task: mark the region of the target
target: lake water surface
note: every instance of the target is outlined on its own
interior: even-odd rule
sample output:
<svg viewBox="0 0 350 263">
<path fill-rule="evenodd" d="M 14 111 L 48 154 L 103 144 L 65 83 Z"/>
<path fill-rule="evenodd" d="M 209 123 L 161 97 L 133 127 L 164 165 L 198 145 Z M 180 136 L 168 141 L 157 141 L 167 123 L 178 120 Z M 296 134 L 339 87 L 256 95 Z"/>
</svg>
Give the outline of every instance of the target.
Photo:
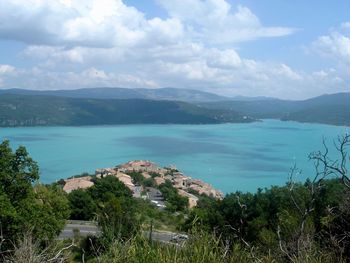
<svg viewBox="0 0 350 263">
<path fill-rule="evenodd" d="M 246 124 L 194 125 L 129 125 L 74 127 L 46 127 L 0 128 L 0 140 L 9 139 L 13 148 L 24 144 L 32 157 L 39 163 L 41 171 L 41 181 L 47 183 L 84 172 L 94 172 L 95 168 L 111 167 L 130 160 L 141 159 L 151 160 L 163 166 L 173 164 L 187 175 L 204 180 L 227 193 L 238 190 L 245 191 L 254 191 L 259 187 L 263 188 L 272 185 L 281 185 L 286 182 L 290 167 L 295 163 L 304 171 L 301 180 L 314 174 L 313 166 L 307 159 L 308 154 L 313 151 L 322 149 L 322 136 L 326 137 L 329 143 L 339 135 L 350 132 L 350 128 L 316 124 L 306 124 L 273 120 L 265 120 L 261 122 Z"/>
</svg>

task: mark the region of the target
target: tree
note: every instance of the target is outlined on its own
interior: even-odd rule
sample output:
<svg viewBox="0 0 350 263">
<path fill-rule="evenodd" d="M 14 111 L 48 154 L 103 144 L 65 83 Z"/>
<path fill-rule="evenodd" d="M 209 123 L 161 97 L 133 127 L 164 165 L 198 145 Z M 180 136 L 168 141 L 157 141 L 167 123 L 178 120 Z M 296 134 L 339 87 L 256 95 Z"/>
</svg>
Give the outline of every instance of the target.
<svg viewBox="0 0 350 263">
<path fill-rule="evenodd" d="M 224 225 L 223 216 L 219 208 L 221 201 L 205 195 L 200 196 L 200 197 L 196 207 L 191 210 L 189 215 L 185 222 L 184 229 L 188 231 L 195 227 L 199 228 L 204 231 L 211 232 L 215 232 L 219 233 Z"/>
<path fill-rule="evenodd" d="M 134 200 L 130 197 L 119 197 L 111 196 L 110 199 L 105 202 L 100 209 L 98 215 L 98 221 L 100 228 L 101 226 L 103 236 L 102 237 L 104 242 L 106 246 L 116 240 L 122 239 L 124 240 L 131 237 L 137 233 L 140 229 L 141 225 L 139 217 L 138 218 Z"/>
<path fill-rule="evenodd" d="M 348 173 L 350 157 L 348 153 L 348 150 L 350 146 L 350 134 L 346 134 L 338 137 L 337 141 L 334 141 L 334 145 L 337 151 L 338 157 L 337 159 L 332 159 L 329 155 L 329 149 L 324 138 L 323 142 L 324 152 L 320 151 L 314 152 L 309 155 L 310 160 L 314 161 L 316 172 L 315 180 L 321 180 L 327 177 L 334 176 L 340 177 L 346 187 L 350 189 L 350 181 Z"/>
<path fill-rule="evenodd" d="M 118 180 L 116 177 L 112 176 L 108 176 L 106 177 L 101 179 L 97 179 L 94 181 L 94 185 L 90 188 L 88 190 L 95 201 L 98 201 L 103 202 L 107 201 L 112 197 L 131 197 L 132 195 L 131 191 L 125 186 L 125 184 Z"/>
<path fill-rule="evenodd" d="M 101 179 L 96 179 L 93 186 L 86 191 L 88 192 L 96 203 L 97 207 L 97 215 L 96 215 L 98 223 L 102 231 L 102 241 L 106 248 L 116 239 L 124 239 L 130 237 L 138 230 L 140 226 L 139 219 L 136 214 L 136 206 L 130 190 L 123 183 L 113 176 L 108 176 Z"/>
<path fill-rule="evenodd" d="M 68 198 L 71 211 L 71 213 L 70 218 L 76 220 L 90 220 L 95 216 L 97 209 L 97 208 L 96 204 L 88 191 L 82 189 L 78 189 L 73 191 L 68 195 Z"/>
<path fill-rule="evenodd" d="M 331 250 L 338 250 L 340 255 L 346 251 L 350 251 L 350 223 L 348 219 L 347 209 L 342 209 L 342 203 L 348 203 L 347 199 L 348 193 L 344 192 L 344 187 L 339 186 L 336 181 L 328 179 L 336 178 L 340 178 L 344 186 L 350 189 L 350 182 L 348 174 L 348 164 L 349 160 L 348 150 L 350 146 L 350 135 L 347 134 L 343 136 L 339 136 L 334 145 L 338 158 L 333 159 L 325 140 L 323 139 L 324 150 L 314 152 L 309 155 L 309 159 L 314 162 L 315 174 L 312 178 L 307 180 L 303 189 L 296 187 L 295 178 L 301 171 L 294 166 L 291 170 L 288 186 L 291 200 L 294 208 L 294 214 L 282 216 L 281 222 L 293 221 L 294 225 L 289 238 L 281 237 L 281 229 L 279 225 L 278 232 L 280 250 L 291 260 L 296 257 L 303 261 L 313 251 L 314 243 L 318 238 L 322 245 L 327 246 Z M 336 195 L 332 188 L 336 185 Z M 344 253 L 348 257 L 350 252 Z M 339 222 L 341 222 L 341 226 L 339 228 Z"/>
<path fill-rule="evenodd" d="M 2 192 L 6 192 L 6 194 L 12 201 L 16 202 L 26 198 L 32 193 L 32 184 L 39 179 L 39 169 L 37 164 L 28 154 L 24 146 L 20 146 L 14 153 L 11 148 L 8 140 L 6 140 L 0 144 L 0 185 Z"/>
<path fill-rule="evenodd" d="M 344 191 L 337 189 L 337 194 L 343 199 L 335 206 L 331 206 L 326 210 L 327 214 L 323 219 L 323 223 L 327 222 L 327 224 L 322 224 L 328 227 L 327 235 L 327 239 L 331 241 L 333 248 L 338 250 L 338 252 L 343 254 L 350 259 L 350 189 L 349 166 L 350 158 L 349 154 L 350 142 L 350 134 L 346 134 L 338 137 L 336 141 L 333 142 L 336 152 L 337 158 L 332 158 L 327 144 L 325 138 L 323 141 L 324 150 L 315 152 L 310 154 L 309 159 L 313 161 L 316 169 L 316 174 L 315 178 L 322 184 L 325 178 L 334 177 L 340 178 L 343 184 L 347 189 L 349 191 Z"/>
<path fill-rule="evenodd" d="M 17 238 L 25 232 L 32 232 L 34 236 L 37 240 L 50 239 L 56 236 L 64 226 L 65 220 L 69 214 L 69 210 L 67 198 L 61 189 L 54 187 L 47 187 L 39 184 L 33 185 L 38 182 L 39 176 L 39 169 L 37 164 L 28 154 L 25 147 L 21 146 L 17 150 L 13 152 L 7 140 L 0 144 L 0 230 L 3 238 L 0 242 L 6 247 L 10 246 L 15 242 Z"/>
<path fill-rule="evenodd" d="M 28 219 L 26 216 L 32 208 L 35 197 L 32 185 L 35 182 L 39 179 L 38 166 L 29 156 L 25 148 L 20 146 L 14 153 L 10 147 L 9 142 L 6 140 L 0 144 L 0 226 L 4 239 L 8 239 L 12 238 L 22 231 L 24 226 L 27 225 Z"/>
<path fill-rule="evenodd" d="M 35 200 L 33 204 L 34 212 L 30 211 L 31 213 L 26 216 L 32 219 L 29 224 L 28 228 L 32 227 L 34 236 L 38 239 L 52 239 L 56 237 L 60 232 L 64 226 L 70 214 L 69 202 L 67 198 L 66 194 L 61 188 L 56 186 L 52 186 L 36 185 L 34 188 L 35 196 Z"/>
<path fill-rule="evenodd" d="M 166 209 L 172 212 L 178 211 L 182 211 L 186 209 L 188 205 L 188 198 L 179 195 L 176 188 L 173 187 L 172 183 L 168 180 L 167 179 L 164 183 L 159 186 L 159 189 L 162 193 L 166 201 Z"/>
</svg>

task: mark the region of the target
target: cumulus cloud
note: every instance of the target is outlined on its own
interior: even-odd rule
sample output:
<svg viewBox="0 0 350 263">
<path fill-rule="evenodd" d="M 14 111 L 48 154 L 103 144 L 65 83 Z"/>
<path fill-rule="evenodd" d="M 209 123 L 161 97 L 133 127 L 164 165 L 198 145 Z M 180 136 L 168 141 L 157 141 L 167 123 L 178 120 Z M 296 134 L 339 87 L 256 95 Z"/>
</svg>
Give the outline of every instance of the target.
<svg viewBox="0 0 350 263">
<path fill-rule="evenodd" d="M 30 44 L 68 46 L 66 47 L 78 46 L 108 48 L 116 46 L 129 47 L 151 41 L 170 41 L 182 35 L 182 25 L 180 21 L 175 18 L 166 19 L 164 20 L 157 18 L 149 20 L 145 19 L 144 14 L 133 7 L 125 5 L 121 0 L 78 0 L 74 1 L 60 0 L 54 1 L 24 0 L 14 0 L 12 1 L 2 1 L 0 11 L 0 15 L 2 22 L 0 24 L 0 37 L 4 39 L 18 40 Z"/>
<path fill-rule="evenodd" d="M 232 12 L 230 4 L 223 0 L 192 0 L 188 1 L 180 0 L 167 1 L 159 0 L 159 4 L 167 11 L 170 17 L 165 19 L 158 18 L 146 19 L 144 14 L 132 6 L 127 6 L 120 0 L 77 0 L 73 1 L 63 0 L 51 1 L 29 0 L 14 0 L 12 1 L 3 1 L 0 11 L 1 22 L 0 27 L 0 37 L 3 38 L 16 40 L 31 44 L 50 45 L 102 47 L 145 45 L 149 44 L 177 42 L 182 38 L 195 40 L 202 39 L 211 42 L 217 42 L 230 43 L 250 40 L 262 37 L 274 37 L 292 34 L 296 29 L 284 27 L 267 27 L 263 26 L 257 16 L 252 13 L 247 7 L 239 6 Z"/>
<path fill-rule="evenodd" d="M 9 65 L 1 65 L 0 63 L 0 75 L 6 75 L 4 74 L 14 73 L 15 69 L 13 66 Z"/>
<path fill-rule="evenodd" d="M 323 57 L 330 58 L 341 64 L 348 64 L 350 67 L 350 22 L 344 22 L 337 28 L 332 29 L 329 34 L 320 36 L 312 43 L 311 47 L 312 51 L 313 51 L 323 56 Z"/>
<path fill-rule="evenodd" d="M 164 0 L 158 0 L 159 4 L 166 9 L 169 14 L 173 17 L 180 19 L 194 38 L 203 39 L 212 43 L 228 43 L 245 41 L 265 37 L 274 37 L 285 36 L 294 33 L 297 29 L 285 27 L 266 27 L 262 25 L 258 17 L 247 7 L 239 5 L 236 10 L 233 10 L 230 4 L 224 0 L 176 0 L 172 1 Z"/>
<path fill-rule="evenodd" d="M 287 98 L 298 98 L 315 95 L 324 90 L 335 87 L 345 79 L 330 70 L 321 70 L 310 74 L 294 69 L 285 63 L 261 61 L 242 57 L 234 47 L 244 42 L 262 38 L 287 36 L 296 32 L 294 28 L 275 26 L 266 26 L 247 6 L 231 6 L 226 0 L 155 0 L 166 12 L 164 17 L 149 17 L 134 7 L 127 5 L 121 0 L 58 0 L 54 1 L 32 0 L 1 1 L 0 16 L 0 39 L 8 39 L 27 43 L 20 55 L 23 59 L 30 59 L 35 66 L 28 68 L 18 68 L 8 65 L 0 65 L 0 84 L 4 87 L 15 87 L 35 89 L 67 89 L 106 86 L 158 88 L 168 86 L 200 89 L 226 95 L 254 95 L 277 96 Z M 346 57 L 348 36 L 344 35 L 338 36 L 329 35 L 320 38 L 318 49 L 324 52 Z M 348 28 L 345 22 L 342 28 Z M 330 49 L 335 44 L 336 48 Z"/>
<path fill-rule="evenodd" d="M 140 77 L 130 74 L 111 72 L 107 72 L 98 68 L 92 67 L 79 71 L 56 71 L 52 70 L 50 71 L 42 68 L 34 67 L 30 69 L 21 69 L 13 68 L 12 74 L 5 75 L 0 73 L 0 78 L 3 82 L 3 87 L 5 82 L 7 87 L 13 87 L 29 89 L 49 90 L 60 89 L 93 88 L 91 87 L 104 87 L 108 86 L 132 88 L 139 88 L 143 87 L 154 88 L 158 87 L 156 83 L 149 79 Z"/>
</svg>

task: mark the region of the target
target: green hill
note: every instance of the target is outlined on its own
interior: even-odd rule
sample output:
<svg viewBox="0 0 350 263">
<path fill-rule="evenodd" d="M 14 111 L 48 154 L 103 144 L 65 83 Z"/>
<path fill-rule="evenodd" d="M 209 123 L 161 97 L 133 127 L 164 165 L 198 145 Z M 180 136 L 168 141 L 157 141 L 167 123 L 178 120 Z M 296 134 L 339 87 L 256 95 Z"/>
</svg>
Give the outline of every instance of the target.
<svg viewBox="0 0 350 263">
<path fill-rule="evenodd" d="M 282 120 L 290 120 L 302 122 L 313 123 L 321 123 L 337 125 L 342 125 L 346 126 L 350 125 L 350 105 L 324 105 L 320 106 L 315 106 L 291 113 L 283 117 Z"/>
<path fill-rule="evenodd" d="M 183 102 L 146 100 L 138 99 L 119 100 L 113 99 L 83 99 L 48 96 L 8 95 L 0 95 L 0 126 L 24 126 L 47 125 L 93 125 L 116 124 L 164 124 L 168 123 L 189 124 L 205 124 L 229 122 L 245 122 L 252 121 L 233 111 L 216 109 L 209 109 Z"/>
<path fill-rule="evenodd" d="M 220 96 L 212 93 L 188 89 L 167 88 L 151 89 L 143 89 L 139 88 L 135 89 L 121 88 L 111 88 L 102 87 L 98 88 L 90 88 L 71 90 L 44 90 L 40 91 L 36 90 L 14 89 L 10 89 L 0 90 L 0 95 L 8 94 L 19 95 L 36 95 L 55 96 L 71 98 L 79 98 L 102 99 L 138 99 L 161 100 L 172 100 L 190 102 L 209 102 L 226 100 L 230 98 Z"/>
<path fill-rule="evenodd" d="M 200 103 L 201 106 L 212 109 L 232 110 L 253 118 L 272 118 L 284 120 L 290 120 L 302 122 L 321 123 L 337 125 L 350 125 L 350 93 L 336 93 L 338 94 L 324 95 L 306 100 L 296 101 L 292 101 L 275 99 L 261 100 L 252 100 L 238 101 L 234 100 L 218 102 Z"/>
</svg>

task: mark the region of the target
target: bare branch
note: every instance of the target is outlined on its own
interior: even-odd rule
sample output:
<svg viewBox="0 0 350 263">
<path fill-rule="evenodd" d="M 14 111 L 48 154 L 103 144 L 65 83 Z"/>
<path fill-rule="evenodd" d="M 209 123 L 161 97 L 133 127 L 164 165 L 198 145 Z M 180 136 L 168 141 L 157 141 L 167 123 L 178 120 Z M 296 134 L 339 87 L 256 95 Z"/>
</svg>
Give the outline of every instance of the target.
<svg viewBox="0 0 350 263">
<path fill-rule="evenodd" d="M 287 250 L 283 245 L 283 242 L 281 236 L 281 232 L 280 225 L 278 225 L 277 230 L 277 234 L 279 242 L 279 247 L 283 254 L 285 254 L 292 263 L 293 259 L 289 252 Z"/>
<path fill-rule="evenodd" d="M 71 244 L 65 247 L 60 250 L 59 251 L 53 258 L 47 260 L 47 262 L 55 261 L 56 260 L 60 257 L 63 252 L 77 245 L 74 244 L 74 239 Z"/>
<path fill-rule="evenodd" d="M 331 160 L 328 155 L 329 153 L 325 140 L 323 140 L 323 144 L 325 149 L 325 153 L 319 152 L 315 152 L 309 155 L 309 159 L 314 161 L 316 168 L 322 163 L 323 179 L 333 174 L 334 175 L 339 176 L 342 180 L 345 186 L 350 189 L 350 181 L 348 173 L 347 164 L 349 160 L 348 152 L 347 151 L 350 146 L 350 134 L 345 134 L 347 135 L 339 136 L 333 143 L 335 148 L 340 156 L 339 156 L 338 160 Z"/>
</svg>

